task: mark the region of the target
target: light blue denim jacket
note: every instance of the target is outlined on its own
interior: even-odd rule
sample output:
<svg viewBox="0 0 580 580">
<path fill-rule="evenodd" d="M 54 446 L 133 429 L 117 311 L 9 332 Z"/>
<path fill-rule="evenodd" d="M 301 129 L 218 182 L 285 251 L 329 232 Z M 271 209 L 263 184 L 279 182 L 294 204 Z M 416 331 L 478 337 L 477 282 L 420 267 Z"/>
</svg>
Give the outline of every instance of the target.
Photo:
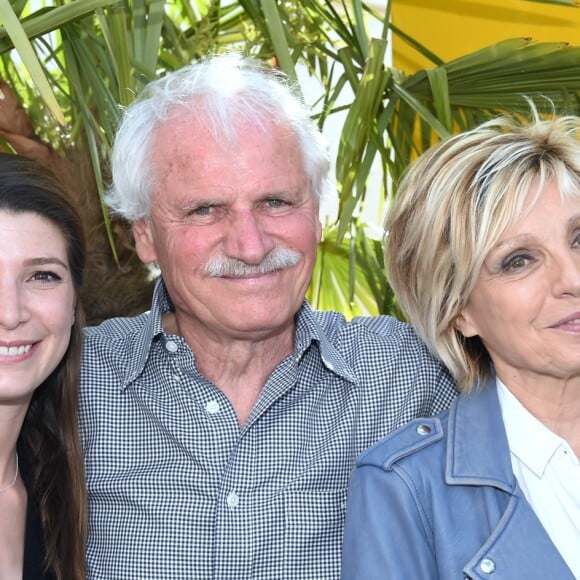
<svg viewBox="0 0 580 580">
<path fill-rule="evenodd" d="M 350 484 L 343 554 L 342 580 L 399 579 L 403 580 L 460 579 L 519 580 L 575 580 L 572 574 L 537 518 L 513 475 L 507 439 L 493 377 L 486 387 L 473 394 L 460 396 L 448 411 L 438 417 L 413 421 L 376 444 L 360 456 Z"/>
</svg>

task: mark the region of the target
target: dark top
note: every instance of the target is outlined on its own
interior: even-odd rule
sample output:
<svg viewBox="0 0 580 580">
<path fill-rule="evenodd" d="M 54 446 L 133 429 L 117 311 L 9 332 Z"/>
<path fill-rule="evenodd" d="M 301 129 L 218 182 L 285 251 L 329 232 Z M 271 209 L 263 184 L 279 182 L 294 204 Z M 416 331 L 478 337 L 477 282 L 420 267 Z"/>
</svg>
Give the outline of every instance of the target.
<svg viewBox="0 0 580 580">
<path fill-rule="evenodd" d="M 54 575 L 51 573 L 43 573 L 43 563 L 45 555 L 45 548 L 40 516 L 37 504 L 31 490 L 29 469 L 25 460 L 20 457 L 20 463 L 21 473 L 27 492 L 27 504 L 24 555 L 23 580 L 54 580 Z"/>
</svg>

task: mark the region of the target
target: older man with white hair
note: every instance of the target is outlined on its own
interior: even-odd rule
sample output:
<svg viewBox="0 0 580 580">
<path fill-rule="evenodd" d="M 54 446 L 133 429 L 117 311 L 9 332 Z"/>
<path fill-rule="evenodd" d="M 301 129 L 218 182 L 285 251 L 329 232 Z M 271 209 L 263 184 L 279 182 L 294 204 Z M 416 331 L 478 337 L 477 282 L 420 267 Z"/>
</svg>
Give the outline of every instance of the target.
<svg viewBox="0 0 580 580">
<path fill-rule="evenodd" d="M 226 54 L 202 60 L 152 82 L 126 112 L 116 138 L 112 159 L 113 181 L 108 203 L 132 223 L 137 252 L 144 263 L 156 263 L 161 272 L 150 311 L 137 317 L 111 320 L 86 332 L 81 397 L 81 420 L 90 505 L 88 575 L 95 579 L 337 579 L 340 573 L 340 556 L 348 479 L 360 451 L 407 420 L 446 409 L 456 393 L 452 380 L 408 326 L 390 317 L 360 318 L 348 323 L 338 312 L 314 312 L 304 300 L 321 235 L 319 201 L 332 187 L 329 156 L 321 135 L 284 76 L 252 59 Z"/>
</svg>

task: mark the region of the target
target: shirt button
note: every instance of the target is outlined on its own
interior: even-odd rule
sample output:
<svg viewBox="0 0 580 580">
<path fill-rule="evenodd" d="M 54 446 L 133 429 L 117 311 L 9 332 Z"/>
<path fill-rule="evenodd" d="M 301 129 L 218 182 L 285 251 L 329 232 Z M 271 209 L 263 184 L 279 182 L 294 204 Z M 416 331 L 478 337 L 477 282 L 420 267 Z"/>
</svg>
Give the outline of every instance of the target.
<svg viewBox="0 0 580 580">
<path fill-rule="evenodd" d="M 168 341 L 165 343 L 165 347 L 168 352 L 174 353 L 178 351 L 178 345 L 173 341 Z"/>
<path fill-rule="evenodd" d="M 426 435 L 430 434 L 432 430 L 431 429 L 429 425 L 423 424 L 421 424 L 417 426 L 416 431 L 419 435 Z"/>
<path fill-rule="evenodd" d="M 492 559 L 488 558 L 483 558 L 485 559 L 482 559 L 479 566 L 482 572 L 486 574 L 491 574 L 495 572 L 496 567 L 495 563 Z"/>
<path fill-rule="evenodd" d="M 236 508 L 239 504 L 239 496 L 234 492 L 230 492 L 227 497 L 226 500 L 227 505 L 232 509 Z"/>
<path fill-rule="evenodd" d="M 206 412 L 209 414 L 213 414 L 211 415 L 218 413 L 220 409 L 220 405 L 218 401 L 214 400 L 213 400 L 206 402 Z"/>
</svg>

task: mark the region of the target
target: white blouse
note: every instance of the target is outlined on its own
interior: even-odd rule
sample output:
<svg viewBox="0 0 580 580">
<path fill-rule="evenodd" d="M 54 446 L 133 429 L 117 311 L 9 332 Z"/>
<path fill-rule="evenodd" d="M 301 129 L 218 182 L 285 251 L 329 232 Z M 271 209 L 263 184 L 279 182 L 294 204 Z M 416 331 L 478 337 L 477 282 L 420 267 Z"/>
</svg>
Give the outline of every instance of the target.
<svg viewBox="0 0 580 580">
<path fill-rule="evenodd" d="M 513 470 L 517 480 L 531 506 L 556 547 L 576 578 L 580 578 L 580 464 L 574 452 L 566 441 L 551 431 L 528 411 L 498 378 L 497 382 L 498 396 L 510 450 Z"/>
</svg>

